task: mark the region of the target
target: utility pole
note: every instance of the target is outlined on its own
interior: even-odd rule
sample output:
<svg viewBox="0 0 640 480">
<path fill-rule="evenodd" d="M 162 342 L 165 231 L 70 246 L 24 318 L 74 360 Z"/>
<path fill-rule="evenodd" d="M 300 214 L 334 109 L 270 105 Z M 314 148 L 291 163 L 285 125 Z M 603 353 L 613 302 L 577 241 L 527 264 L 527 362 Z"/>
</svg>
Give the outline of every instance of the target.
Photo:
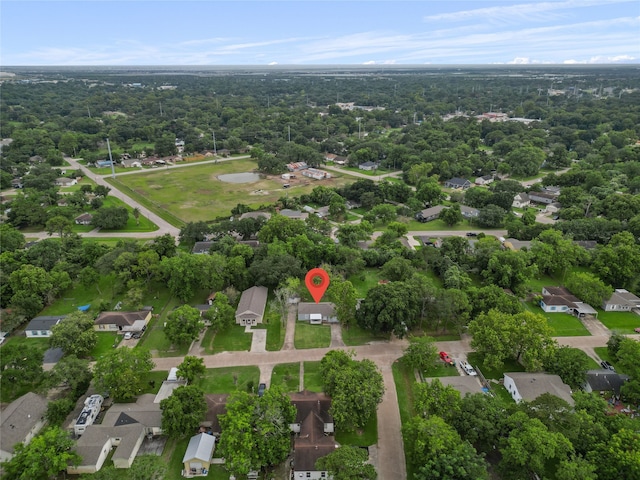
<svg viewBox="0 0 640 480">
<path fill-rule="evenodd" d="M 289 144 L 291 142 L 291 138 L 290 125 L 288 127 L 288 140 Z"/>
<path fill-rule="evenodd" d="M 110 162 L 111 164 L 112 174 L 112 178 L 115 179 L 116 177 L 114 164 L 110 147 L 109 138 L 107 138 L 107 144 Z"/>
</svg>

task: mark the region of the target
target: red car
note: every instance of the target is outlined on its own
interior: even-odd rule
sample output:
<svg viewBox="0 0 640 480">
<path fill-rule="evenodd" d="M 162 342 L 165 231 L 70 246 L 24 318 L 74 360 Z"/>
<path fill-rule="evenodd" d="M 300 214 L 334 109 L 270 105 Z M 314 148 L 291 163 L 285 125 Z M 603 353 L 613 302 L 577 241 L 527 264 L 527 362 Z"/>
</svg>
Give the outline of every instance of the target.
<svg viewBox="0 0 640 480">
<path fill-rule="evenodd" d="M 440 352 L 439 353 L 440 357 L 445 363 L 450 365 L 454 365 L 454 361 L 451 358 L 447 352 L 442 351 Z"/>
</svg>

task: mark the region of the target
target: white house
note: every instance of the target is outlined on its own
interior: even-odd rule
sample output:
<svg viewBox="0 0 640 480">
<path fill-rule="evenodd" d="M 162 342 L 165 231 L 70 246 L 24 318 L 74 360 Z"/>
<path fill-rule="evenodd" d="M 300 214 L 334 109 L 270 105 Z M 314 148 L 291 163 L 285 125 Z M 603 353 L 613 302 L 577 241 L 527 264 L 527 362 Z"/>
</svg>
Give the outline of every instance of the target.
<svg viewBox="0 0 640 480">
<path fill-rule="evenodd" d="M 51 331 L 52 327 L 60 322 L 66 316 L 39 316 L 31 320 L 25 329 L 25 334 L 27 338 L 37 338 L 50 337 L 52 332 Z"/>
<path fill-rule="evenodd" d="M 494 177 L 491 175 L 484 175 L 486 176 L 477 177 L 475 180 L 475 184 L 480 185 L 486 185 L 491 183 L 494 181 Z"/>
<path fill-rule="evenodd" d="M 379 165 L 379 164 L 375 162 L 368 161 L 363 163 L 359 164 L 358 168 L 362 170 L 368 171 L 372 171 L 378 169 Z"/>
<path fill-rule="evenodd" d="M 574 402 L 572 395 L 571 388 L 566 384 L 562 380 L 558 375 L 553 375 L 545 373 L 512 372 L 504 374 L 504 386 L 517 404 L 522 401 L 533 401 L 541 395 L 547 393 L 553 394 L 573 406 Z"/>
<path fill-rule="evenodd" d="M 518 208 L 522 208 L 526 207 L 530 205 L 530 200 L 529 195 L 523 192 L 524 193 L 519 193 L 515 195 L 512 204 L 512 206 Z"/>
</svg>

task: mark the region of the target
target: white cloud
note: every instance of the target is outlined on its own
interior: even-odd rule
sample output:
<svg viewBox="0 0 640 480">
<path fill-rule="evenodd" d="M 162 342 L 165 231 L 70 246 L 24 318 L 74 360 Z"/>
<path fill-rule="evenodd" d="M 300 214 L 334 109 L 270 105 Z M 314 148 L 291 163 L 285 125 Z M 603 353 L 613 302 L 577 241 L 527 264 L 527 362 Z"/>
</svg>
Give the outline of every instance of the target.
<svg viewBox="0 0 640 480">
<path fill-rule="evenodd" d="M 516 23 L 521 21 L 548 20 L 551 18 L 557 18 L 560 16 L 549 12 L 620 3 L 634 2 L 637 0 L 566 0 L 568 1 L 552 2 L 526 3 L 511 5 L 504 5 L 437 14 L 424 17 L 424 20 L 428 22 L 440 22 L 444 21 L 457 22 L 471 20 L 484 20 L 493 23 Z"/>
</svg>

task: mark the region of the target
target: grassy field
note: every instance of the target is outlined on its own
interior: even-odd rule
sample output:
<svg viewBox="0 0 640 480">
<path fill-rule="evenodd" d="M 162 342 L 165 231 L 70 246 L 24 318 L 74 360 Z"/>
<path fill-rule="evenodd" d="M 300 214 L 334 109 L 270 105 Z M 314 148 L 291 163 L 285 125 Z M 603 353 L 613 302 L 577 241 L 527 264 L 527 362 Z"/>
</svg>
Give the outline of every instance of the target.
<svg viewBox="0 0 640 480">
<path fill-rule="evenodd" d="M 182 303 L 174 298 L 167 298 L 166 303 L 160 309 L 156 308 L 155 311 L 161 313 L 154 315 L 149 323 L 147 330 L 139 342 L 138 346 L 146 348 L 150 350 L 153 356 L 165 357 L 180 356 L 185 355 L 188 351 L 189 345 L 174 347 L 164 334 L 164 324 L 167 315 L 174 307 L 178 306 Z"/>
<path fill-rule="evenodd" d="M 368 268 L 358 274 L 350 276 L 348 279 L 353 285 L 356 291 L 358 298 L 365 298 L 368 291 L 379 284 L 377 283 L 382 279 L 379 275 L 380 269 Z"/>
<path fill-rule="evenodd" d="M 304 349 L 329 347 L 331 342 L 331 327 L 328 325 L 311 325 L 305 322 L 297 322 L 296 325 L 294 340 L 295 349 Z"/>
<path fill-rule="evenodd" d="M 245 391 L 255 391 L 259 383 L 259 368 L 256 366 L 236 367 L 230 367 L 211 369 L 207 369 L 204 376 L 194 382 L 194 384 L 199 386 L 206 393 L 218 394 L 229 393 L 240 390 Z"/>
<path fill-rule="evenodd" d="M 303 369 L 304 367 L 304 389 L 314 392 L 323 392 L 323 380 L 320 374 L 320 361 L 312 361 L 310 362 L 304 362 Z"/>
<path fill-rule="evenodd" d="M 266 316 L 262 326 L 267 328 L 266 351 L 277 351 L 281 349 L 284 343 L 285 333 L 285 329 L 282 325 L 280 315 L 276 312 L 271 310 L 268 305 Z"/>
<path fill-rule="evenodd" d="M 221 182 L 217 177 L 222 174 L 251 172 L 256 169 L 257 163 L 250 159 L 239 159 L 215 164 L 206 164 L 185 168 L 165 170 L 160 169 L 134 175 L 121 176 L 113 184 L 123 185 L 138 195 L 147 199 L 155 212 L 165 211 L 184 222 L 197 221 L 209 221 L 221 216 L 228 216 L 232 208 L 241 203 L 256 207 L 274 202 L 286 193 L 296 196 L 310 192 L 315 186 L 338 187 L 354 181 L 353 177 L 337 175 L 328 180 L 306 182 L 302 185 L 293 184 L 285 192 L 279 179 L 265 178 L 256 182 L 239 184 Z"/>
<path fill-rule="evenodd" d="M 51 305 L 45 308 L 39 315 L 65 315 L 77 310 L 78 306 L 91 304 L 89 314 L 96 314 L 98 306 L 102 300 L 106 300 L 110 302 L 116 303 L 113 290 L 115 279 L 114 274 L 100 277 L 97 285 L 86 287 L 80 284 L 76 284 L 64 292 L 62 296 Z"/>
<path fill-rule="evenodd" d="M 295 363 L 279 364 L 274 367 L 271 379 L 271 386 L 282 386 L 285 392 L 296 392 L 300 391 L 300 363 Z"/>
<path fill-rule="evenodd" d="M 392 366 L 392 371 L 398 399 L 401 422 L 404 425 L 409 422 L 412 417 L 416 414 L 414 407 L 414 393 L 415 377 L 411 369 L 406 366 L 404 362 L 396 361 Z M 413 478 L 415 473 L 407 461 L 407 478 Z"/>
<path fill-rule="evenodd" d="M 90 357 L 94 360 L 98 360 L 102 356 L 111 351 L 119 344 L 123 336 L 119 335 L 114 332 L 100 332 L 97 334 L 98 338 L 97 344 L 90 353 Z"/>
<path fill-rule="evenodd" d="M 630 312 L 606 312 L 597 308 L 598 314 L 598 319 L 608 328 L 613 331 L 623 334 L 635 334 L 634 329 L 640 327 L 640 316 Z"/>
</svg>

